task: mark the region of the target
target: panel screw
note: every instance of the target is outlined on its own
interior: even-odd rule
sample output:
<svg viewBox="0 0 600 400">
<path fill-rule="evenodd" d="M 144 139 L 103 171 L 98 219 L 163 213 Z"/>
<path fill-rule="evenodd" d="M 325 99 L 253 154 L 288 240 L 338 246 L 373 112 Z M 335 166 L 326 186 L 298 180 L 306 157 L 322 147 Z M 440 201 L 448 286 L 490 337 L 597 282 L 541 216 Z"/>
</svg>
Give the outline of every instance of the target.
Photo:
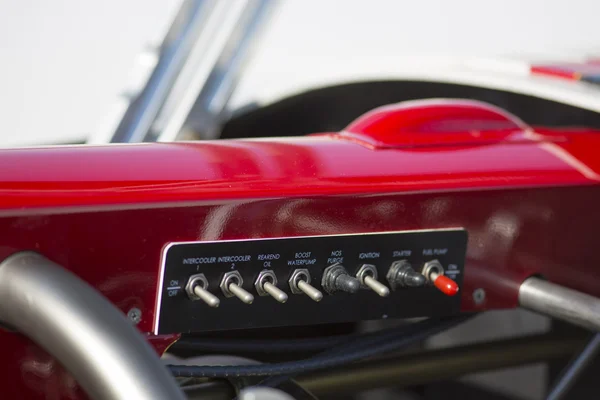
<svg viewBox="0 0 600 400">
<path fill-rule="evenodd" d="M 477 289 L 473 291 L 473 299 L 476 305 L 480 305 L 484 302 L 486 297 L 486 293 L 484 289 L 480 288 Z"/>
<path fill-rule="evenodd" d="M 135 324 L 138 324 L 141 320 L 141 318 L 142 314 L 140 309 L 136 308 L 133 308 L 129 310 L 127 314 L 128 318 Z"/>
</svg>

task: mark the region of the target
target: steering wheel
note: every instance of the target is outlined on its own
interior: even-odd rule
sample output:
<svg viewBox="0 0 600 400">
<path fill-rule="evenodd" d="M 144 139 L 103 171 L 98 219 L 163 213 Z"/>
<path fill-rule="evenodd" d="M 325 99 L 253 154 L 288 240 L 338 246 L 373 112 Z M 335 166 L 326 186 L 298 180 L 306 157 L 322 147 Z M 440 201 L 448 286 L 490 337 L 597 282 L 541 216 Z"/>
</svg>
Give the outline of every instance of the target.
<svg viewBox="0 0 600 400">
<path fill-rule="evenodd" d="M 136 399 L 182 400 L 186 398 L 174 379 L 164 366 L 156 352 L 152 349 L 143 336 L 119 310 L 94 288 L 65 269 L 34 252 L 22 252 L 11 256 L 0 263 L 0 321 L 29 337 L 53 356 L 70 372 L 90 398 L 97 400 Z"/>
</svg>

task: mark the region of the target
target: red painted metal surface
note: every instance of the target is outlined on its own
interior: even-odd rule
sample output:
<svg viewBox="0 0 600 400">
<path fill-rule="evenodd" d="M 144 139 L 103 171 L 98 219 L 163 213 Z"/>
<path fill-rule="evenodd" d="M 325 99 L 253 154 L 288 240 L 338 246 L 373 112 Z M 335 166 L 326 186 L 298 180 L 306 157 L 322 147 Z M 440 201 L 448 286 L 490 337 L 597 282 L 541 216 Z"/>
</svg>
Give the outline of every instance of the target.
<svg viewBox="0 0 600 400">
<path fill-rule="evenodd" d="M 375 148 L 391 148 L 450 145 L 466 145 L 535 140 L 535 135 L 527 135 L 529 128 L 523 121 L 501 109 L 485 103 L 469 100 L 442 101 L 438 100 L 416 100 L 378 108 L 367 113 L 350 124 L 338 137 L 346 139 L 352 139 L 370 145 Z"/>
<path fill-rule="evenodd" d="M 398 133 L 406 137 L 395 143 L 389 124 L 354 126 L 341 135 L 328 134 L 299 138 L 186 143 L 0 150 L 0 260 L 20 250 L 35 250 L 67 268 L 97 288 L 124 312 L 135 306 L 143 312 L 139 330 L 150 333 L 155 315 L 158 270 L 162 248 L 171 241 L 232 239 L 464 227 L 469 233 L 465 282 L 459 293 L 464 311 L 516 307 L 518 284 L 533 273 L 600 297 L 600 253 L 595 251 L 596 230 L 600 223 L 600 213 L 595 211 L 600 199 L 600 132 L 585 130 L 556 131 L 515 126 L 511 118 L 494 120 L 494 114 L 472 109 L 481 118 L 491 118 L 495 126 L 470 124 L 446 136 L 435 130 L 435 141 L 429 142 L 415 136 L 428 134 L 424 128 L 413 133 L 414 127 Z M 16 333 L 0 331 L 0 381 L 6 398 L 81 398 L 75 383 L 44 352 Z M 160 353 L 176 338 L 150 338 Z M 481 287 L 487 292 L 485 303 L 476 305 L 471 293 Z M 475 132 L 493 140 L 478 141 Z"/>
</svg>

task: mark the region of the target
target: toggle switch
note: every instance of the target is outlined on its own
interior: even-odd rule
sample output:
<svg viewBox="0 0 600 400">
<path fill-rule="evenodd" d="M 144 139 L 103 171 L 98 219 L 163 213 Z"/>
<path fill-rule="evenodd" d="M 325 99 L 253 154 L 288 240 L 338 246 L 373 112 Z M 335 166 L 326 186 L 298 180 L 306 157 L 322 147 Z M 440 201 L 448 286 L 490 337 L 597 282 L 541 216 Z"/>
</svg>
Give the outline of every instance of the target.
<svg viewBox="0 0 600 400">
<path fill-rule="evenodd" d="M 253 300 L 254 300 L 254 296 L 250 293 L 237 284 L 235 283 L 230 283 L 228 287 L 230 292 L 243 302 L 247 304 L 252 304 Z"/>
<path fill-rule="evenodd" d="M 309 297 L 316 302 L 322 301 L 323 293 L 310 284 L 311 282 L 311 277 L 309 271 L 306 269 L 296 269 L 292 274 L 288 282 L 289 282 L 290 289 L 293 294 L 305 294 Z"/>
<path fill-rule="evenodd" d="M 191 276 L 188 281 L 185 289 L 188 296 L 191 300 L 201 300 L 211 307 L 217 307 L 220 305 L 220 301 L 218 297 L 214 295 L 207 290 L 208 286 L 208 281 L 204 274 L 197 274 Z"/>
<path fill-rule="evenodd" d="M 423 270 L 423 274 L 426 279 L 433 283 L 434 286 L 443 293 L 448 296 L 453 296 L 457 294 L 459 290 L 458 284 L 453 280 L 449 278 L 444 275 L 444 270 L 441 264 L 438 260 L 433 260 L 425 263 Z"/>
<path fill-rule="evenodd" d="M 317 302 L 321 301 L 323 297 L 323 296 L 322 292 L 317 289 L 304 280 L 299 280 L 301 281 L 298 281 L 297 285 L 299 289 L 313 300 Z"/>
<path fill-rule="evenodd" d="M 254 296 L 243 288 L 243 280 L 240 273 L 237 271 L 230 271 L 225 273 L 221 281 L 220 287 L 225 297 L 236 297 L 243 302 L 247 304 L 253 304 Z"/>
<path fill-rule="evenodd" d="M 374 265 L 368 264 L 363 264 L 357 273 L 356 276 L 363 288 L 369 288 L 382 297 L 386 297 L 390 294 L 390 290 L 384 285 L 378 281 L 378 273 L 377 269 Z"/>
<path fill-rule="evenodd" d="M 360 282 L 355 278 L 349 275 L 343 265 L 337 263 L 326 268 L 323 274 L 322 283 L 322 287 L 330 294 L 340 291 L 346 292 L 352 294 L 357 293 L 360 288 Z"/>
<path fill-rule="evenodd" d="M 271 296 L 277 301 L 281 303 L 285 303 L 288 299 L 288 295 L 276 286 L 277 284 L 277 278 L 273 270 L 265 270 L 260 272 L 258 277 L 255 283 L 255 287 L 257 292 L 260 296 Z"/>
<path fill-rule="evenodd" d="M 430 279 L 433 283 L 435 287 L 439 289 L 440 291 L 448 296 L 453 296 L 457 294 L 459 290 L 459 288 L 456 282 L 444 275 L 443 275 L 434 272 L 430 274 Z"/>
<path fill-rule="evenodd" d="M 421 287 L 426 284 L 427 280 L 422 274 L 414 270 L 409 262 L 405 260 L 399 260 L 394 262 L 393 262 L 386 276 L 386 277 L 393 291 L 400 287 Z"/>
</svg>

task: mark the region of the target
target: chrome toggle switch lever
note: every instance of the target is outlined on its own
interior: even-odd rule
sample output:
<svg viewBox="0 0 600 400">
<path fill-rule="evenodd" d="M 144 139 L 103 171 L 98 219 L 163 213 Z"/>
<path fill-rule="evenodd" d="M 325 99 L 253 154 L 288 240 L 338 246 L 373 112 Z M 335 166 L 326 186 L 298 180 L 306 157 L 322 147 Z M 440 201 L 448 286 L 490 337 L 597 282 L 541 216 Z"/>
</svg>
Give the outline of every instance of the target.
<svg viewBox="0 0 600 400">
<path fill-rule="evenodd" d="M 387 297 L 390 293 L 390 289 L 378 281 L 378 273 L 377 269 L 374 265 L 368 264 L 363 264 L 357 273 L 356 277 L 360 282 L 363 288 L 369 288 L 382 297 Z"/>
<path fill-rule="evenodd" d="M 251 304 L 254 300 L 254 296 L 243 288 L 243 280 L 240 273 L 237 271 L 232 271 L 225 273 L 221 281 L 220 287 L 223 293 L 227 297 L 236 297 L 243 302 L 247 304 Z"/>
<path fill-rule="evenodd" d="M 322 301 L 323 293 L 310 284 L 311 282 L 310 272 L 306 269 L 296 269 L 292 274 L 288 282 L 289 282 L 290 289 L 293 294 L 300 294 L 304 293 L 309 297 L 316 302 Z"/>
<path fill-rule="evenodd" d="M 285 303 L 288 299 L 288 295 L 276 286 L 277 284 L 277 278 L 273 270 L 265 270 L 260 272 L 258 277 L 255 283 L 255 287 L 257 292 L 260 296 L 266 296 L 270 295 L 272 297 L 277 301 L 281 303 Z"/>
<path fill-rule="evenodd" d="M 186 292 L 191 300 L 201 300 L 211 307 L 217 307 L 221 304 L 219 298 L 208 291 L 208 281 L 204 274 L 197 274 L 191 276 L 188 281 L 185 288 Z"/>
</svg>

